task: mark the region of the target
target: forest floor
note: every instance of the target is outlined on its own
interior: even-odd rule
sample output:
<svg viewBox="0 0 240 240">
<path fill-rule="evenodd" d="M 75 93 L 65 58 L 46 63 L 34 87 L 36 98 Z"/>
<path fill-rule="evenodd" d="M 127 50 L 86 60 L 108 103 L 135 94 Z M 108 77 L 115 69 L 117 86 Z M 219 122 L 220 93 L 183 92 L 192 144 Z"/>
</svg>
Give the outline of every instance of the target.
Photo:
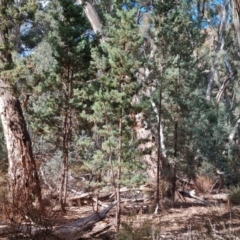
<svg viewBox="0 0 240 240">
<path fill-rule="evenodd" d="M 183 199 L 176 194 L 174 203 L 166 197 L 163 202 L 163 209 L 159 209 L 159 214 L 154 214 L 154 207 L 151 201 L 139 203 L 127 201 L 122 204 L 121 228 L 119 232 L 116 236 L 116 230 L 114 226 L 115 220 L 115 206 L 110 210 L 105 219 L 97 223 L 91 231 L 84 234 L 80 240 L 85 240 L 89 239 L 96 240 L 158 240 L 162 239 L 175 240 L 201 240 L 206 239 L 233 240 L 240 240 L 240 205 L 230 206 L 226 203 L 214 201 L 211 205 L 207 205 L 192 198 L 187 198 Z M 88 201 L 87 204 L 68 206 L 65 214 L 58 210 L 52 210 L 48 213 L 52 216 L 51 222 L 52 226 L 60 226 L 81 218 L 93 215 L 95 202 L 91 205 Z M 105 207 L 99 206 L 99 210 L 106 208 L 111 202 L 104 202 Z M 0 239 L 10 239 L 5 235 L 4 237 L 0 234 Z M 1 229 L 6 224 L 0 224 L 0 233 Z M 142 208 L 147 205 L 150 208 Z M 3 221 L 0 215 L 0 223 Z M 205 196 L 208 200 L 207 194 Z"/>
<path fill-rule="evenodd" d="M 118 235 L 116 235 L 116 230 L 114 226 L 115 220 L 115 208 L 112 208 L 104 220 L 97 223 L 91 232 L 87 232 L 80 240 L 94 239 L 97 240 L 155 240 L 165 239 L 172 240 L 201 240 L 205 239 L 234 240 L 240 240 L 240 206 L 233 206 L 229 207 L 226 203 L 216 203 L 210 206 L 208 206 L 191 199 L 186 199 L 186 202 L 177 198 L 174 204 L 169 200 L 165 200 L 163 204 L 164 208 L 157 214 L 153 214 L 154 208 L 150 208 L 145 214 L 137 208 L 130 210 L 123 206 L 121 221 L 122 222 L 120 230 Z M 75 206 L 67 207 L 65 215 L 59 211 L 52 220 L 54 226 L 60 226 L 80 218 L 87 217 L 94 213 L 93 206 L 89 205 L 84 205 L 80 206 Z M 0 239 L 9 239 L 8 237 L 4 237 L 0 236 Z M 103 209 L 99 206 L 99 210 Z"/>
<path fill-rule="evenodd" d="M 104 220 L 96 224 L 92 232 L 84 235 L 82 239 L 110 239 L 133 240 L 150 239 L 152 240 L 167 239 L 191 240 L 196 239 L 202 240 L 203 239 L 240 239 L 240 206 L 233 206 L 230 208 L 227 204 L 221 203 L 217 203 L 212 206 L 208 206 L 190 199 L 183 203 L 179 198 L 173 205 L 170 201 L 164 201 L 164 210 L 160 211 L 160 213 L 155 215 L 151 213 L 137 213 L 127 214 L 123 210 L 122 223 L 120 232 L 116 238 L 115 229 L 112 224 L 115 222 L 115 212 L 114 207 Z M 69 207 L 67 210 L 67 214 L 62 216 L 61 223 L 65 223 L 71 221 L 80 217 L 84 217 L 92 214 L 93 210 L 92 206 L 83 206 L 81 207 Z M 105 233 L 97 234 L 103 228 L 108 229 Z"/>
</svg>

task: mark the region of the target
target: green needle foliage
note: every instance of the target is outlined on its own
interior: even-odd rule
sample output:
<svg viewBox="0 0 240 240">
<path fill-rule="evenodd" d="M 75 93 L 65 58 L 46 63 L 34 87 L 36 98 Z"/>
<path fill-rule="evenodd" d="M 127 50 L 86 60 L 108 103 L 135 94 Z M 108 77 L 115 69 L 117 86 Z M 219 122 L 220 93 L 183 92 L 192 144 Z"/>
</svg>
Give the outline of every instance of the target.
<svg viewBox="0 0 240 240">
<path fill-rule="evenodd" d="M 88 93 L 88 80 L 91 75 L 90 63 L 91 59 L 91 45 L 95 44 L 85 32 L 89 29 L 89 25 L 84 15 L 83 7 L 70 0 L 62 1 L 51 1 L 44 11 L 38 12 L 36 20 L 40 22 L 40 26 L 48 26 L 44 37 L 41 42 L 34 51 L 34 53 L 31 57 L 34 67 L 35 74 L 32 99 L 35 99 L 28 111 L 31 116 L 31 125 L 35 134 L 35 141 L 39 143 L 37 146 L 42 142 L 45 146 L 44 150 L 41 154 L 47 154 L 47 159 L 55 158 L 59 158 L 59 150 L 67 158 L 75 160 L 78 158 L 78 149 L 73 148 L 76 144 L 75 140 L 81 128 L 86 128 L 86 124 L 78 113 L 89 107 L 90 101 L 84 100 Z M 39 23 L 35 25 L 39 28 Z"/>
<path fill-rule="evenodd" d="M 139 28 L 133 19 L 136 14 L 136 10 L 125 11 L 117 10 L 114 16 L 105 15 L 107 24 L 104 30 L 104 40 L 101 45 L 101 51 L 96 49 L 93 53 L 94 65 L 98 71 L 98 75 L 99 89 L 94 93 L 93 97 L 94 103 L 91 108 L 92 114 L 90 115 L 83 111 L 82 115 L 89 121 L 94 123 L 93 132 L 95 138 L 101 139 L 98 149 L 94 152 L 91 163 L 99 166 L 100 169 L 105 171 L 111 169 L 109 177 L 116 175 L 116 167 L 121 167 L 123 176 L 121 181 L 129 184 L 133 181 L 138 182 L 142 179 L 137 176 L 137 168 L 142 168 L 139 163 L 139 155 L 137 151 L 136 140 L 134 136 L 134 114 L 137 113 L 137 108 L 133 103 L 133 97 L 138 93 L 140 85 L 137 80 L 136 74 L 140 67 L 144 64 L 144 59 L 141 55 L 139 49 L 143 42 L 143 38 L 139 34 Z M 120 156 L 123 161 L 116 163 Z M 133 173 L 136 173 L 136 177 L 132 179 Z M 99 165 L 100 163 L 105 165 L 104 168 Z M 122 143 L 120 148 L 119 141 Z"/>
<path fill-rule="evenodd" d="M 146 174 L 143 170 L 145 166 L 140 162 L 134 117 L 136 113 L 142 112 L 155 139 L 157 139 L 158 123 L 157 113 L 161 106 L 161 120 L 167 158 L 170 163 L 176 164 L 178 172 L 194 177 L 197 169 L 204 161 L 228 172 L 232 176 L 237 176 L 239 148 L 238 143 L 239 134 L 238 130 L 233 142 L 229 143 L 229 136 L 239 118 L 239 81 L 232 79 L 227 86 L 220 103 L 215 100 L 216 95 L 229 74 L 226 65 L 226 53 L 233 70 L 239 68 L 237 44 L 233 29 L 228 23 L 223 35 L 225 44 L 221 51 L 216 52 L 219 31 L 215 30 L 213 46 L 209 44 L 210 29 L 217 27 L 216 17 L 219 13 L 214 3 L 202 6 L 201 1 L 160 1 L 155 1 L 151 12 L 143 13 L 143 21 L 139 23 L 140 10 L 130 1 L 93 1 L 103 26 L 103 37 L 89 34 L 91 27 L 84 14 L 83 7 L 69 0 L 53 0 L 44 8 L 32 3 L 28 17 L 34 17 L 30 28 L 22 34 L 22 45 L 18 43 L 18 50 L 23 53 L 25 48 L 33 50 L 33 55 L 20 59 L 16 55 L 11 66 L 2 64 L 2 68 L 6 69 L 17 66 L 14 76 L 10 79 L 8 70 L 1 72 L 17 86 L 19 96 L 23 89 L 31 90 L 30 104 L 28 110 L 28 120 L 31 124 L 35 149 L 40 154 L 45 155 L 47 159 L 59 160 L 64 149 L 62 144 L 63 140 L 64 119 L 68 118 L 70 126 L 68 154 L 73 170 L 78 174 L 85 172 L 104 176 L 101 184 L 112 183 L 118 167 L 122 168 L 122 183 L 129 184 L 142 182 Z M 211 102 L 206 100 L 206 93 L 209 75 L 214 59 L 216 59 Z M 149 71 L 147 77 L 139 77 L 139 68 Z M 205 17 L 209 17 L 213 27 L 207 26 L 203 28 Z M 5 45 L 2 51 L 12 51 L 16 45 Z M 8 16 L 16 14 L 10 9 L 2 11 Z M 141 6 L 148 6 L 145 1 L 135 1 Z M 24 21 L 25 13 L 23 17 L 14 19 Z M 23 8 L 20 12 L 24 13 L 28 10 Z M 137 98 L 138 105 L 132 100 Z M 120 156 L 121 164 L 117 163 Z M 228 181 L 234 181 L 235 177 Z"/>
<path fill-rule="evenodd" d="M 196 156 L 198 151 L 209 159 L 208 151 L 206 147 L 201 145 L 208 141 L 213 142 L 206 129 L 211 126 L 207 115 L 207 111 L 216 111 L 212 105 L 206 101 L 205 94 L 206 82 L 202 73 L 205 66 L 196 56 L 196 49 L 202 46 L 204 42 L 204 36 L 198 26 L 193 20 L 189 12 L 189 7 L 186 3 L 179 7 L 178 3 L 173 1 L 171 4 L 166 3 L 164 6 L 160 3 L 156 6 L 159 11 L 155 11 L 152 18 L 152 26 L 150 33 L 155 49 L 154 55 L 151 67 L 153 71 L 148 80 L 150 84 L 152 81 L 155 87 L 150 100 L 158 106 L 161 104 L 161 119 L 166 149 L 166 155 L 169 162 L 177 165 L 177 171 L 186 173 L 193 178 L 195 173 L 194 169 L 198 164 Z M 152 122 L 150 123 L 154 128 L 157 133 L 157 125 L 152 121 L 156 121 L 156 114 L 149 118 Z M 149 106 L 148 115 L 149 116 L 152 107 Z M 203 122 L 205 122 L 205 130 L 203 132 Z M 159 91 L 162 92 L 160 101 Z M 215 113 L 212 113 L 213 119 Z M 209 142 L 207 146 L 210 147 Z"/>
</svg>

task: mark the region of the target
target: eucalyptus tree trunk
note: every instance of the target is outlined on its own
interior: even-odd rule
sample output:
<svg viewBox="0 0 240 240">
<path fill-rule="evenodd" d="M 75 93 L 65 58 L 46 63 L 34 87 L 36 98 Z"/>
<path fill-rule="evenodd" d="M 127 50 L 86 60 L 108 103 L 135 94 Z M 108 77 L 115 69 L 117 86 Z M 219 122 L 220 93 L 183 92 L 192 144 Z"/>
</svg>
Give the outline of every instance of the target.
<svg viewBox="0 0 240 240">
<path fill-rule="evenodd" d="M 217 45 L 215 49 L 215 56 L 212 61 L 212 64 L 211 69 L 208 75 L 208 84 L 206 94 L 206 98 L 208 101 L 211 100 L 212 91 L 214 82 L 214 77 L 217 72 L 217 56 L 220 51 L 223 50 L 224 46 L 224 31 L 225 31 L 228 18 L 227 10 L 228 6 L 227 3 L 223 3 L 225 4 L 224 7 L 221 8 L 221 16 L 219 30 L 217 34 Z M 229 71 L 229 63 L 227 54 L 226 53 L 225 62 L 226 66 L 228 69 Z M 215 39 L 214 34 L 213 32 L 212 34 L 212 45 L 214 46 Z"/>
<path fill-rule="evenodd" d="M 237 37 L 237 39 L 239 47 L 240 47 L 240 17 L 239 19 L 240 13 L 240 0 L 232 0 L 230 1 L 231 5 L 232 11 L 233 22 Z"/>
<path fill-rule="evenodd" d="M 236 135 L 239 131 L 240 125 L 240 118 L 239 118 L 233 128 L 231 132 L 228 137 L 229 141 L 230 144 L 233 145 L 235 144 L 234 141 Z"/>
<path fill-rule="evenodd" d="M 26 125 L 21 106 L 19 99 L 14 96 L 11 91 L 10 86 L 0 79 L 0 113 L 2 122 L 3 130 L 7 148 L 9 165 L 8 173 L 9 177 L 9 192 L 10 198 L 13 203 L 19 201 L 29 203 L 37 200 L 40 207 L 42 203 L 40 183 L 32 151 L 32 146 L 31 141 Z"/>
<path fill-rule="evenodd" d="M 94 6 L 87 0 L 79 0 L 77 1 L 81 4 L 84 4 L 84 10 L 87 17 L 95 33 L 102 33 L 102 25 L 98 14 Z"/>
<path fill-rule="evenodd" d="M 212 64 L 211 69 L 208 75 L 208 84 L 206 94 L 206 99 L 210 101 L 214 82 L 214 77 L 216 76 L 219 78 L 219 76 L 217 68 L 218 60 L 217 58 L 220 51 L 224 49 L 224 32 L 226 28 L 228 21 L 229 17 L 228 13 L 229 7 L 229 2 L 224 0 L 222 4 L 219 8 L 220 24 L 217 32 L 213 33 L 214 29 L 208 32 L 212 35 L 211 38 L 212 38 L 211 42 L 211 46 L 215 47 L 215 56 L 212 61 Z M 228 83 L 233 80 L 233 77 L 237 74 L 232 69 L 227 52 L 225 52 L 224 59 L 225 66 L 229 76 L 222 84 L 216 96 L 216 97 L 218 104 L 221 100 L 226 89 Z M 240 4 L 239 6 L 240 0 L 236 1 L 232 1 L 232 14 L 233 16 L 235 29 L 237 34 L 237 38 L 239 38 L 240 36 L 239 18 Z M 216 42 L 217 37 L 217 41 L 216 48 L 214 42 Z M 217 80 L 220 82 L 220 79 Z M 240 41 L 240 39 L 237 40 Z"/>
</svg>

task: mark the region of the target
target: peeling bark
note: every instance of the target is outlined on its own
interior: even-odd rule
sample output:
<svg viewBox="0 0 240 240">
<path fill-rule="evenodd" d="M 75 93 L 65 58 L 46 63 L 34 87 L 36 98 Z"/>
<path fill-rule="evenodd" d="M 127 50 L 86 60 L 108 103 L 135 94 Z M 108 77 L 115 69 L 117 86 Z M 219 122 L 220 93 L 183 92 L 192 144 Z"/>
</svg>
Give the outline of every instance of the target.
<svg viewBox="0 0 240 240">
<path fill-rule="evenodd" d="M 143 162 L 148 165 L 147 166 L 147 173 L 150 180 L 153 184 L 155 182 L 157 173 L 156 171 L 157 167 L 156 160 L 157 155 L 156 148 L 156 143 L 150 139 L 152 139 L 152 134 L 150 129 L 148 129 L 147 122 L 144 120 L 143 113 L 139 113 L 135 115 L 135 120 L 136 124 L 134 128 L 136 135 L 137 139 L 141 141 L 141 142 L 138 147 L 140 151 L 144 153 L 142 157 Z M 145 141 L 141 140 L 146 140 L 146 143 Z"/>
</svg>

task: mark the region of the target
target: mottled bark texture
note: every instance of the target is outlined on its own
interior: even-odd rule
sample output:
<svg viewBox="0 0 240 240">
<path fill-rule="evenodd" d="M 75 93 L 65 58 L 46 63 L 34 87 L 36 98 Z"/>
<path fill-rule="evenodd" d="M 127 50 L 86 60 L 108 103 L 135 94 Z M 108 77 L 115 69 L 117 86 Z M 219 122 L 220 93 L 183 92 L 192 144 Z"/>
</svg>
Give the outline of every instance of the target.
<svg viewBox="0 0 240 240">
<path fill-rule="evenodd" d="M 41 206 L 41 191 L 40 184 L 34 159 L 33 157 L 31 141 L 26 125 L 20 103 L 19 99 L 14 96 L 11 91 L 10 86 L 0 79 L 0 112 L 2 123 L 8 155 L 9 167 L 8 171 L 9 175 L 9 192 L 10 198 L 13 203 L 17 201 L 29 202 L 37 201 L 39 206 Z"/>
</svg>

